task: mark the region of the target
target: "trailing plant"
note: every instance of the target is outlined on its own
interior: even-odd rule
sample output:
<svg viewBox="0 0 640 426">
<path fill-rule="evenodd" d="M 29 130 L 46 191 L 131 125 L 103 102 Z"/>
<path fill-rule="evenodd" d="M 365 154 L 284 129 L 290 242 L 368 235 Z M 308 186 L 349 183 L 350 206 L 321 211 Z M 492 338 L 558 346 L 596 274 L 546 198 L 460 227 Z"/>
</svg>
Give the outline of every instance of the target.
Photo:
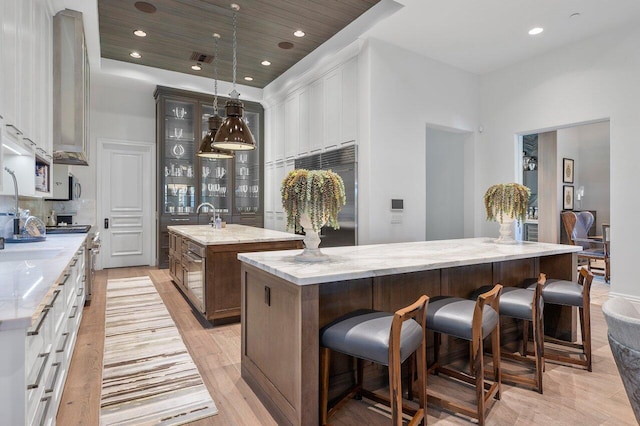
<svg viewBox="0 0 640 426">
<path fill-rule="evenodd" d="M 497 184 L 490 187 L 486 192 L 484 196 L 484 201 L 488 220 L 502 223 L 504 216 L 512 217 L 521 221 L 525 221 L 530 193 L 530 189 L 523 185 L 516 183 L 509 183 L 505 184 Z"/>
<path fill-rule="evenodd" d="M 287 214 L 287 227 L 300 231 L 300 215 L 306 211 L 310 218 L 314 231 L 318 231 L 325 223 L 335 229 L 339 229 L 338 214 L 342 207 L 346 203 L 346 199 L 343 180 L 339 175 L 329 170 L 315 170 L 297 169 L 290 172 L 282 182 L 281 193 L 283 206 Z"/>
</svg>

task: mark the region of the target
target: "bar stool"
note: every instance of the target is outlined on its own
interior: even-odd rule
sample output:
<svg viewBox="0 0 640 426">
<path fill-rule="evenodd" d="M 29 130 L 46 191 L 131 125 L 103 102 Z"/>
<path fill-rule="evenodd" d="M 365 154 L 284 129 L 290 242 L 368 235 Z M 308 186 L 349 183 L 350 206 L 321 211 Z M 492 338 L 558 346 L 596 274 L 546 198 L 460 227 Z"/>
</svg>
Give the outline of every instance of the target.
<svg viewBox="0 0 640 426">
<path fill-rule="evenodd" d="M 476 301 L 455 297 L 435 297 L 431 299 L 429 310 L 427 314 L 427 329 L 435 332 L 434 351 L 434 363 L 427 372 L 441 373 L 475 386 L 476 394 L 476 406 L 472 409 L 455 401 L 446 400 L 428 392 L 429 401 L 435 403 L 445 409 L 461 413 L 471 417 L 477 419 L 480 425 L 484 425 L 485 421 L 486 402 L 493 397 L 499 400 L 501 388 L 500 353 L 499 303 L 502 286 L 498 284 L 489 291 L 478 296 Z M 439 363 L 439 350 L 441 334 L 447 334 L 470 342 L 471 353 L 470 374 L 444 367 Z M 491 385 L 484 382 L 483 340 L 490 335 L 492 339 L 492 350 L 494 381 Z"/>
<path fill-rule="evenodd" d="M 402 425 L 402 411 L 413 414 L 410 425 L 418 424 L 426 419 L 426 314 L 429 298 L 424 294 L 413 304 L 397 311 L 393 314 L 379 311 L 365 310 L 356 311 L 339 318 L 326 326 L 321 331 L 320 342 L 321 346 L 320 361 L 321 400 L 320 405 L 321 424 L 325 425 L 329 417 L 335 413 L 339 407 L 355 396 L 364 396 L 377 402 L 385 403 L 391 407 L 392 424 L 398 426 Z M 332 350 L 346 354 L 357 358 L 357 373 L 355 386 L 329 410 L 328 405 L 328 398 L 330 355 Z M 415 353 L 417 361 L 419 408 L 416 410 L 402 404 L 401 363 Z M 363 359 L 387 366 L 389 373 L 389 398 L 363 389 Z"/>
<path fill-rule="evenodd" d="M 526 288 L 514 287 L 503 287 L 499 304 L 499 315 L 523 320 L 523 339 L 520 354 L 501 349 L 501 357 L 525 363 L 533 363 L 535 370 L 532 378 L 511 373 L 503 367 L 501 373 L 502 382 L 507 382 L 532 386 L 537 391 L 542 394 L 543 388 L 544 354 L 543 305 L 542 290 L 546 280 L 546 274 L 540 274 L 538 279 L 532 291 Z M 528 349 L 528 337 L 529 323 L 532 323 L 534 348 L 533 352 L 534 358 L 527 357 Z M 488 291 L 490 287 L 486 286 L 475 291 L 472 299 L 476 298 L 481 293 Z"/>
<path fill-rule="evenodd" d="M 552 360 L 586 367 L 588 371 L 592 371 L 591 323 L 590 322 L 590 290 L 594 275 L 584 267 L 580 269 L 577 282 L 563 280 L 551 279 L 547 280 L 542 291 L 542 297 L 544 300 L 544 304 L 554 304 L 567 306 L 578 307 L 580 320 L 582 343 L 576 343 L 558 339 L 549 336 L 545 336 L 545 342 L 547 342 L 567 347 L 581 350 L 580 356 L 585 358 L 578 359 L 571 357 L 571 352 L 566 352 L 562 354 L 554 353 L 545 350 L 544 356 L 545 360 Z M 529 289 L 533 288 L 538 284 L 532 284 Z"/>
</svg>

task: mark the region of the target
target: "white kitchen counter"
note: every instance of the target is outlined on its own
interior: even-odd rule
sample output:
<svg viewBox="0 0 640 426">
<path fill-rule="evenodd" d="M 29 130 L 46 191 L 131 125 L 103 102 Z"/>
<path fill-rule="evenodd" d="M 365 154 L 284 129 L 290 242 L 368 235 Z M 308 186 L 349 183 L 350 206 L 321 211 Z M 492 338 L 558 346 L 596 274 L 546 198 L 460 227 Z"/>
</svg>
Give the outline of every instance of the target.
<svg viewBox="0 0 640 426">
<path fill-rule="evenodd" d="M 168 226 L 168 230 L 179 234 L 203 245 L 218 245 L 244 243 L 251 243 L 277 241 L 302 240 L 305 236 L 289 233 L 242 225 L 232 224 L 228 224 L 225 228 L 217 229 L 209 225 L 198 225 Z"/>
<path fill-rule="evenodd" d="M 52 290 L 54 285 L 85 240 L 88 234 L 63 234 L 59 235 L 48 235 L 44 242 L 5 244 L 5 249 L 0 251 L 0 331 L 21 328 L 25 329 L 31 326 L 44 307 L 43 301 Z"/>
<path fill-rule="evenodd" d="M 493 238 L 470 238 L 466 239 L 414 242 L 326 248 L 319 247 L 323 253 L 329 256 L 329 260 L 325 262 L 313 263 L 296 262 L 293 257 L 302 250 L 276 251 L 253 253 L 240 253 L 237 259 L 297 285 L 305 285 L 373 277 L 485 263 L 577 252 L 583 249 L 578 246 L 528 242 L 519 242 L 515 244 L 497 244 Z"/>
</svg>

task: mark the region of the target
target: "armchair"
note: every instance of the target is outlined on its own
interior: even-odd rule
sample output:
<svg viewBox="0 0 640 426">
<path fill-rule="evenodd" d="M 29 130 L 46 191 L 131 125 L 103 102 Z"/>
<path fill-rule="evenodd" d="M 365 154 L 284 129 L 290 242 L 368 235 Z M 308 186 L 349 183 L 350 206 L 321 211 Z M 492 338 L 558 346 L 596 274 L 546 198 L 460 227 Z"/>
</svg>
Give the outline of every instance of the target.
<svg viewBox="0 0 640 426">
<path fill-rule="evenodd" d="M 588 211 L 572 212 L 574 211 L 564 211 L 561 216 L 568 238 L 571 245 L 575 245 L 582 246 L 583 251 L 577 253 L 579 264 L 586 264 L 588 270 L 593 273 L 591 269 L 591 264 L 593 260 L 600 260 L 605 261 L 604 246 L 602 240 L 593 239 L 588 237 L 588 231 L 594 221 L 594 217 L 592 213 Z M 606 272 L 602 274 L 600 275 L 606 275 Z"/>
</svg>

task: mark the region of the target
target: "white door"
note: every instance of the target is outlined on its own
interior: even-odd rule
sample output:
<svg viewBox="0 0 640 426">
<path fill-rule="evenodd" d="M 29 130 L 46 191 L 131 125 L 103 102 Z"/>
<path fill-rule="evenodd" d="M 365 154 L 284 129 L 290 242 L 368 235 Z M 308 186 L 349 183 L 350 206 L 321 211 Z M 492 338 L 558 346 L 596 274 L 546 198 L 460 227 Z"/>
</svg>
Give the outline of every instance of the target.
<svg viewBox="0 0 640 426">
<path fill-rule="evenodd" d="M 154 250 L 155 240 L 154 226 L 155 222 L 155 144 L 143 142 L 98 140 L 98 224 L 101 232 L 102 244 L 100 264 L 103 268 L 123 267 L 155 264 Z"/>
</svg>

